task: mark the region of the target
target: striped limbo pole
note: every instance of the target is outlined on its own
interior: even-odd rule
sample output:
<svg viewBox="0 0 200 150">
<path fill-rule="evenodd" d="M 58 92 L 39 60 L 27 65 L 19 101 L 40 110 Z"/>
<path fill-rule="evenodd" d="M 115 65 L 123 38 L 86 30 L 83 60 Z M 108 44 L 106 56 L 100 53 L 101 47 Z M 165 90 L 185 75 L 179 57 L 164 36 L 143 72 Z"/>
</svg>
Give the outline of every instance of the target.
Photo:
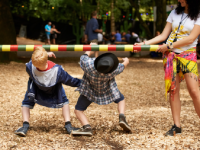
<svg viewBox="0 0 200 150">
<path fill-rule="evenodd" d="M 35 48 L 40 46 L 44 48 L 45 50 L 50 51 L 131 51 L 135 50 L 140 51 L 154 51 L 158 49 L 159 45 L 144 45 L 138 46 L 130 45 L 0 45 L 0 52 L 8 52 L 25 51 L 34 51 Z"/>
</svg>

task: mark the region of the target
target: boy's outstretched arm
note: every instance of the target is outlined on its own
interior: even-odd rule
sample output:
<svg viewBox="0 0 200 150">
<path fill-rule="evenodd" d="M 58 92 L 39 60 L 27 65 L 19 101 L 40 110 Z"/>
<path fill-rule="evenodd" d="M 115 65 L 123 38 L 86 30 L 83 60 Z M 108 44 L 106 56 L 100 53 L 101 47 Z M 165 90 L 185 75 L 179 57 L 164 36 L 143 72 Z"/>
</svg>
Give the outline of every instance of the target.
<svg viewBox="0 0 200 150">
<path fill-rule="evenodd" d="M 95 53 L 92 51 L 86 51 L 85 54 L 87 54 L 89 57 L 93 54 Z M 96 43 L 92 43 L 91 41 L 90 45 L 98 45 Z"/>
<path fill-rule="evenodd" d="M 52 52 L 47 52 L 48 56 L 48 57 L 52 57 L 56 58 L 55 54 Z"/>
<path fill-rule="evenodd" d="M 124 65 L 125 69 L 126 67 L 129 63 L 129 59 L 126 57 L 124 58 L 122 58 L 124 62 L 122 64 Z"/>
<path fill-rule="evenodd" d="M 93 54 L 95 53 L 92 51 L 86 51 L 85 54 L 89 56 L 87 57 L 89 57 Z"/>
<path fill-rule="evenodd" d="M 70 75 L 62 68 L 59 76 L 58 82 L 60 82 L 66 85 L 73 87 L 79 87 L 81 83 L 81 80 L 77 78 L 74 78 Z"/>
</svg>

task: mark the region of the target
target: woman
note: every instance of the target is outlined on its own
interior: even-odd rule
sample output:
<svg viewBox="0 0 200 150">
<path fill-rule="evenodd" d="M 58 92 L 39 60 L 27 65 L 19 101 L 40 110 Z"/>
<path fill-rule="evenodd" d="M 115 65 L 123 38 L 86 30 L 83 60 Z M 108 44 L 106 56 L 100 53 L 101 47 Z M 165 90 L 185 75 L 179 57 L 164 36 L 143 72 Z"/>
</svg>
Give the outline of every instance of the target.
<svg viewBox="0 0 200 150">
<path fill-rule="evenodd" d="M 55 25 L 52 25 L 51 32 L 51 34 L 52 44 L 56 44 L 55 40 L 57 37 L 57 32 L 58 34 L 62 33 L 58 31 L 55 27 Z"/>
<path fill-rule="evenodd" d="M 180 134 L 181 132 L 180 118 L 181 104 L 179 94 L 180 86 L 180 82 L 185 79 L 189 93 L 193 101 L 196 112 L 200 118 L 200 94 L 198 84 L 198 77 L 196 49 L 195 49 L 197 42 L 197 38 L 200 33 L 200 0 L 178 0 L 178 7 L 171 12 L 167 20 L 167 23 L 161 35 L 154 38 L 143 43 L 138 43 L 134 45 L 141 45 L 146 44 L 150 45 L 159 43 L 166 40 L 169 34 L 170 34 L 166 44 L 163 45 L 157 49 L 157 52 L 162 52 L 164 60 L 163 61 L 165 72 L 165 79 L 166 97 L 168 92 L 170 94 L 170 102 L 171 108 L 174 124 L 172 127 L 165 135 L 172 136 L 175 134 Z"/>
</svg>

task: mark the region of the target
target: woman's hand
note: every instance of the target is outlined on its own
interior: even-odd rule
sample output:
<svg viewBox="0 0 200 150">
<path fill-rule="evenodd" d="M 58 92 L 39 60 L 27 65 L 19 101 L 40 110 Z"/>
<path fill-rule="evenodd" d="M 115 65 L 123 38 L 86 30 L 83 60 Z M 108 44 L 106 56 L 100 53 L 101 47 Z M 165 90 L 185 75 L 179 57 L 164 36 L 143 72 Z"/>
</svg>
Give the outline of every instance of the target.
<svg viewBox="0 0 200 150">
<path fill-rule="evenodd" d="M 163 45 L 159 47 L 156 51 L 157 52 L 164 53 L 168 50 L 167 45 L 168 44 L 163 44 Z"/>
<path fill-rule="evenodd" d="M 139 46 L 144 45 L 144 42 L 140 42 L 142 43 L 135 43 L 134 46 Z M 135 53 L 139 53 L 141 51 L 135 50 L 132 51 Z"/>
<path fill-rule="evenodd" d="M 142 43 L 135 43 L 134 46 L 140 45 L 144 45 L 144 42 L 140 42 Z"/>
</svg>

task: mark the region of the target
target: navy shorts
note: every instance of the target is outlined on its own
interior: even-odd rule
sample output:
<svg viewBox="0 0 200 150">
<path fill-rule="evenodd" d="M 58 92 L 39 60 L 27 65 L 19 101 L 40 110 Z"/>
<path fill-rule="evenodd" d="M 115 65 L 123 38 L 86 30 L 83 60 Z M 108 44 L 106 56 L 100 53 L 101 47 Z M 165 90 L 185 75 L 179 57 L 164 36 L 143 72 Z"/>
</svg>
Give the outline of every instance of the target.
<svg viewBox="0 0 200 150">
<path fill-rule="evenodd" d="M 46 105 L 48 104 L 43 105 L 39 103 L 37 103 L 43 106 L 45 106 L 51 108 L 62 108 L 64 105 L 69 104 L 69 100 L 68 100 L 66 95 L 65 92 L 64 88 L 62 86 L 62 103 L 60 104 L 53 104 L 55 105 L 50 104 Z M 22 102 L 21 108 L 22 107 L 28 107 L 29 109 L 33 109 L 35 105 L 36 102 L 35 101 L 31 101 L 28 97 L 28 92 L 26 92 L 24 99 Z"/>
<path fill-rule="evenodd" d="M 93 101 L 88 100 L 87 97 L 83 96 L 85 95 L 80 95 L 80 96 L 75 107 L 75 109 L 81 111 L 85 111 L 87 108 L 92 102 Z M 115 103 L 119 103 L 119 102 L 124 100 L 124 98 L 123 93 L 122 95 L 120 91 L 120 98 L 114 101 Z"/>
</svg>

